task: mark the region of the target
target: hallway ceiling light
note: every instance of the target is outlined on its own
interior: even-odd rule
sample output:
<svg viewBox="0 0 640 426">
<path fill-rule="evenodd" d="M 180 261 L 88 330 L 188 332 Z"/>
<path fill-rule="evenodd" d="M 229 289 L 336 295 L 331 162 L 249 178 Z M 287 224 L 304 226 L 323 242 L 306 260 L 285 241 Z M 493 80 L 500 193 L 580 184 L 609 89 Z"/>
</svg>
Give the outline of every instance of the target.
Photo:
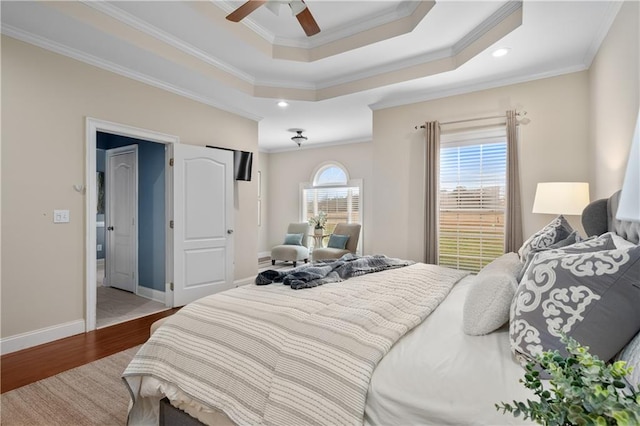
<svg viewBox="0 0 640 426">
<path fill-rule="evenodd" d="M 303 130 L 296 130 L 296 132 L 297 134 L 290 139 L 294 142 L 300 147 L 302 142 L 306 141 L 308 139 L 307 137 L 302 135 Z"/>
</svg>

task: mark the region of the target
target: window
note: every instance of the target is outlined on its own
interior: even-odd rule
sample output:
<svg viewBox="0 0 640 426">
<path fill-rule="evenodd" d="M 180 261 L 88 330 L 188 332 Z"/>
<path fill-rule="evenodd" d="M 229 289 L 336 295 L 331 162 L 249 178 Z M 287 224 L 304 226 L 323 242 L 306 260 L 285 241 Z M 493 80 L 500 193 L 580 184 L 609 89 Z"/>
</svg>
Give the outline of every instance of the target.
<svg viewBox="0 0 640 426">
<path fill-rule="evenodd" d="M 320 166 L 314 174 L 311 183 L 301 183 L 301 220 L 305 221 L 322 211 L 327 214 L 326 234 L 330 234 L 338 223 L 362 223 L 362 214 L 361 210 L 362 202 L 362 179 L 350 179 L 347 171 L 343 166 L 335 162 L 329 162 Z M 359 245 L 357 252 L 360 253 L 360 249 L 362 238 L 360 238 Z"/>
<path fill-rule="evenodd" d="M 440 172 L 439 229 L 439 263 L 444 266 L 473 271 L 477 271 L 504 252 L 506 175 L 507 155 L 506 133 L 504 129 L 441 135 Z"/>
</svg>

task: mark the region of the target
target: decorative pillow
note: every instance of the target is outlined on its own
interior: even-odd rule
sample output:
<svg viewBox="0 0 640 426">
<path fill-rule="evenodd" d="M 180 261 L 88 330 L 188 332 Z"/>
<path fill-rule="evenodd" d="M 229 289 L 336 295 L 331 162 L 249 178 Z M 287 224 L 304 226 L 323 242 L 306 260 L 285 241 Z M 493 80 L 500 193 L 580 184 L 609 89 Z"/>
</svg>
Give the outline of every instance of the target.
<svg viewBox="0 0 640 426">
<path fill-rule="evenodd" d="M 345 250 L 346 245 L 349 238 L 349 235 L 332 234 L 329 239 L 327 246 L 329 248 L 333 248 Z"/>
<path fill-rule="evenodd" d="M 568 245 L 564 245 L 564 242 L 572 239 L 570 237 L 545 249 L 536 250 L 529 253 L 521 273 L 518 278 L 518 282 L 521 282 L 523 277 L 530 265 L 536 255 L 541 254 L 541 258 L 548 256 L 556 256 L 560 254 L 574 254 L 607 250 L 612 250 L 617 248 L 610 234 L 604 234 L 598 237 L 594 237 L 575 243 Z M 576 232 L 574 231 L 572 235 Z"/>
<path fill-rule="evenodd" d="M 303 234 L 286 234 L 285 238 L 284 245 L 302 245 Z"/>
<path fill-rule="evenodd" d="M 571 336 L 583 345 L 590 347 L 590 352 L 605 361 L 610 360 L 640 329 L 640 274 L 640 246 L 624 250 L 610 250 L 572 254 L 543 252 L 536 254 L 516 292 L 511 308 L 510 337 L 512 350 L 523 362 L 532 356 L 548 350 L 558 350 L 562 353 L 566 353 L 564 346 L 560 341 L 560 331 Z"/>
<path fill-rule="evenodd" d="M 638 333 L 622 350 L 616 359 L 624 361 L 627 363 L 627 367 L 633 367 L 633 371 L 627 377 L 630 384 L 636 389 L 640 384 L 640 333 Z"/>
<path fill-rule="evenodd" d="M 567 238 L 573 232 L 573 228 L 571 226 L 562 215 L 560 215 L 542 229 L 527 239 L 517 253 L 520 255 L 521 260 L 525 261 L 529 252 L 545 248 L 557 243 Z"/>
<path fill-rule="evenodd" d="M 475 278 L 467 294 L 463 310 L 463 332 L 469 335 L 482 335 L 490 333 L 498 329 L 508 321 L 510 307 L 517 285 L 517 278 L 523 265 L 516 253 L 507 253 L 496 259 L 482 269 Z"/>
</svg>

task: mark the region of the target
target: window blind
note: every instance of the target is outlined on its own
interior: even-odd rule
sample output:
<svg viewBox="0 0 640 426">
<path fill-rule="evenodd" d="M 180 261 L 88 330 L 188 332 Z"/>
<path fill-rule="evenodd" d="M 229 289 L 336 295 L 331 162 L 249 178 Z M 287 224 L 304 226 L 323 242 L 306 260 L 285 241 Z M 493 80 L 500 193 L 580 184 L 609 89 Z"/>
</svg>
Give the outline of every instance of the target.
<svg viewBox="0 0 640 426">
<path fill-rule="evenodd" d="M 305 217 L 309 218 L 317 214 L 321 211 L 327 213 L 327 221 L 326 232 L 331 233 L 337 223 L 361 223 L 360 202 L 360 188 L 353 186 L 343 186 L 339 187 L 321 187 L 306 189 L 303 190 L 304 206 Z"/>
<path fill-rule="evenodd" d="M 473 271 L 477 271 L 504 252 L 506 175 L 506 137 L 478 138 L 469 135 L 462 139 L 442 143 L 440 158 L 439 241 L 439 263 L 444 266 Z"/>
</svg>

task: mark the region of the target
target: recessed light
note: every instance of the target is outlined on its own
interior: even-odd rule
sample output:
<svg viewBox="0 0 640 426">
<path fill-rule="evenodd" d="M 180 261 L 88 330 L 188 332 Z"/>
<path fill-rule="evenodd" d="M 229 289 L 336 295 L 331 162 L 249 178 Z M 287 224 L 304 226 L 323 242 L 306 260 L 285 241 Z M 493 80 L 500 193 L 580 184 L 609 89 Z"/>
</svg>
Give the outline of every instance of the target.
<svg viewBox="0 0 640 426">
<path fill-rule="evenodd" d="M 288 106 L 289 105 L 287 101 L 282 100 L 277 103 L 277 104 L 279 107 L 284 108 Z"/>
<path fill-rule="evenodd" d="M 495 57 L 500 57 L 504 56 L 508 54 L 510 50 L 509 48 L 500 48 L 492 52 L 492 56 Z"/>
</svg>

